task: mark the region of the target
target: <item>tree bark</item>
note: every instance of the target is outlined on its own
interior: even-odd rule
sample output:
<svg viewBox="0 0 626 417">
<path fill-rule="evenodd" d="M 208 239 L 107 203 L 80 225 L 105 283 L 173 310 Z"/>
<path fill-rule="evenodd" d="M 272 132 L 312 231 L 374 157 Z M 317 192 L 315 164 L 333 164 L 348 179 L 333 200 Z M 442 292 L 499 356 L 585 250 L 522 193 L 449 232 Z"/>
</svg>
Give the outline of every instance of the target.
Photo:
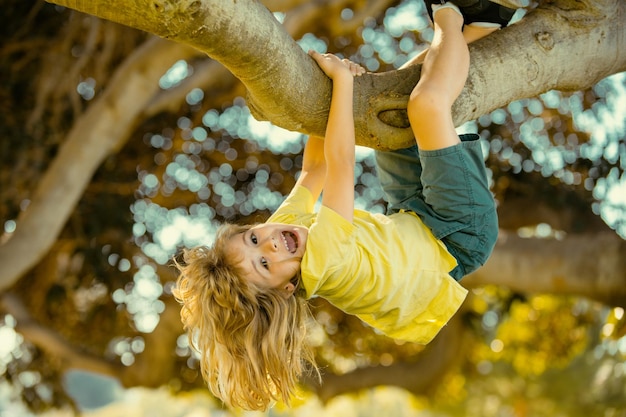
<svg viewBox="0 0 626 417">
<path fill-rule="evenodd" d="M 616 234 L 611 232 L 591 234 L 568 235 L 562 239 L 544 238 L 523 238 L 513 233 L 501 233 L 496 249 L 485 265 L 476 272 L 463 279 L 462 284 L 467 287 L 474 287 L 490 284 L 506 287 L 518 292 L 527 294 L 538 293 L 574 295 L 590 298 L 614 306 L 626 307 L 626 242 Z"/>
<path fill-rule="evenodd" d="M 248 104 L 256 118 L 267 120 L 286 129 L 323 135 L 330 98 L 331 83 L 267 9 L 259 2 L 252 0 L 153 1 L 103 0 L 52 0 L 51 2 L 117 22 L 195 47 L 220 62 L 245 84 L 249 94 Z M 587 88 L 609 75 L 626 70 L 626 33 L 623 17 L 626 11 L 626 4 L 619 0 L 556 0 L 543 2 L 520 22 L 471 45 L 472 64 L 467 84 L 453 110 L 455 123 L 459 125 L 518 99 L 535 96 L 552 89 L 577 90 Z M 369 75 L 358 78 L 355 87 L 355 120 L 358 144 L 383 149 L 406 147 L 414 142 L 405 113 L 408 96 L 419 78 L 420 65 L 403 70 Z"/>
</svg>

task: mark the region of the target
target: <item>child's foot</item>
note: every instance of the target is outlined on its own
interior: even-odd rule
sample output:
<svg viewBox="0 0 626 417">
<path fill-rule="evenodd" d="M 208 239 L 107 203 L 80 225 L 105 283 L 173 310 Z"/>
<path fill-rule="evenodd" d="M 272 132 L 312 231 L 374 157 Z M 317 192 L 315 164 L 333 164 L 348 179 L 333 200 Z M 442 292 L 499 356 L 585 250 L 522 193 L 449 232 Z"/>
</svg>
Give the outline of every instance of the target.
<svg viewBox="0 0 626 417">
<path fill-rule="evenodd" d="M 514 14 L 515 10 L 500 5 L 487 0 L 456 0 L 452 1 L 440 0 L 425 0 L 429 16 L 433 19 L 433 11 L 440 7 L 447 7 L 451 2 L 457 6 L 464 18 L 464 24 L 468 25 L 472 24 L 479 27 L 496 28 L 507 26 Z"/>
</svg>

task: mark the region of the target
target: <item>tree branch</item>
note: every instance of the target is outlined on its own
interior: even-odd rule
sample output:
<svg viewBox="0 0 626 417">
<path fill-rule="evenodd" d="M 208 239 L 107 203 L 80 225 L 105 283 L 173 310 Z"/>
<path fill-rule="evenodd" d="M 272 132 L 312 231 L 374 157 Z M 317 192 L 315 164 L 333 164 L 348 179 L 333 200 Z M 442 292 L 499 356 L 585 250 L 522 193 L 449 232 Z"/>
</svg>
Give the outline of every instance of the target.
<svg viewBox="0 0 626 417">
<path fill-rule="evenodd" d="M 490 284 L 509 288 L 520 293 L 541 293 L 582 296 L 616 306 L 626 306 L 626 242 L 613 232 L 569 235 L 562 239 L 523 238 L 513 233 L 506 233 L 501 231 L 499 240 L 493 254 L 486 264 L 476 272 L 463 279 L 463 285 L 470 288 Z"/>
<path fill-rule="evenodd" d="M 87 1 L 71 0 L 52 0 L 52 2 L 146 31 L 195 47 L 220 62 L 244 83 L 249 93 L 249 106 L 256 118 L 268 120 L 286 129 L 321 135 L 324 131 L 330 98 L 330 82 L 267 9 L 261 3 L 251 0 L 156 1 L 102 0 Z M 573 0 L 554 0 L 543 3 L 518 23 L 471 45 L 472 64 L 467 84 L 453 110 L 455 123 L 459 125 L 520 98 L 533 97 L 551 89 L 577 90 L 589 87 L 609 75 L 626 70 L 626 33 L 623 20 L 626 4 L 618 0 L 579 1 Z M 404 114 L 408 96 L 419 78 L 420 66 L 414 66 L 405 70 L 360 76 L 355 85 L 355 122 L 359 144 L 382 149 L 404 147 L 414 142 Z M 577 65 L 562 65 L 573 61 Z M 383 122 L 380 114 L 387 114 Z"/>
</svg>

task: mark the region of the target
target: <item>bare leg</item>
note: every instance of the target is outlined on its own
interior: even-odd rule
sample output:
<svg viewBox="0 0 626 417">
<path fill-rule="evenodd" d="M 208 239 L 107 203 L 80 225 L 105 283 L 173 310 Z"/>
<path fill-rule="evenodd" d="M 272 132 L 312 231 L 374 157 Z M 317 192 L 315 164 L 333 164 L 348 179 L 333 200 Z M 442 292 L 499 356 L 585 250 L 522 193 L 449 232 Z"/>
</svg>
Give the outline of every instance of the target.
<svg viewBox="0 0 626 417">
<path fill-rule="evenodd" d="M 464 87 L 469 69 L 469 51 L 462 32 L 463 18 L 456 11 L 449 9 L 442 9 L 435 13 L 434 22 L 435 31 L 433 41 L 424 61 L 421 78 L 411 94 L 407 108 L 409 119 L 419 148 L 423 150 L 434 150 L 454 146 L 460 142 L 453 123 L 451 113 L 452 105 Z"/>
<path fill-rule="evenodd" d="M 464 38 L 467 44 L 473 42 L 490 34 L 499 29 L 499 27 L 485 27 L 473 25 L 469 24 L 471 25 L 464 26 L 463 33 Z M 429 49 L 425 49 L 408 61 L 399 68 L 402 69 L 411 66 L 411 65 L 422 64 Z"/>
<path fill-rule="evenodd" d="M 463 32 L 465 40 L 468 44 L 486 36 L 501 28 L 498 26 L 487 27 L 485 26 L 479 26 L 475 24 L 469 24 L 464 27 Z"/>
</svg>

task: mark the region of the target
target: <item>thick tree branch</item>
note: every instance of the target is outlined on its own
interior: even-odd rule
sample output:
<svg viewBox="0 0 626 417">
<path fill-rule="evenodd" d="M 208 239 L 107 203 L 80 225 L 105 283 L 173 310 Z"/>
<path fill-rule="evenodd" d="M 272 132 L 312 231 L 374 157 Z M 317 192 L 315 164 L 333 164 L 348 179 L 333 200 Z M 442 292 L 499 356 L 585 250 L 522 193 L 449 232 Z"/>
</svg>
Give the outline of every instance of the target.
<svg viewBox="0 0 626 417">
<path fill-rule="evenodd" d="M 521 293 L 540 293 L 582 296 L 616 306 L 626 306 L 626 242 L 616 234 L 611 232 L 591 234 L 568 235 L 562 239 L 523 238 L 513 233 L 501 233 L 500 239 L 492 256 L 482 268 L 462 281 L 464 286 L 472 287 L 490 284 L 506 287 Z"/>
<path fill-rule="evenodd" d="M 195 47 L 223 64 L 244 83 L 249 93 L 249 105 L 255 116 L 290 130 L 323 134 L 330 96 L 330 82 L 261 3 L 252 0 L 154 1 L 102 0 L 87 1 L 71 0 L 53 0 L 52 2 L 146 31 Z M 625 2 L 618 0 L 555 0 L 543 2 L 519 23 L 475 43 L 471 46 L 472 64 L 467 86 L 454 107 L 454 119 L 458 125 L 517 99 L 535 96 L 551 89 L 577 90 L 589 87 L 606 76 L 626 70 L 626 32 L 624 28 Z M 413 139 L 403 114 L 408 96 L 419 77 L 419 66 L 405 70 L 364 76 L 357 80 L 355 99 L 356 128 L 359 144 L 376 148 L 397 148 L 411 144 Z M 576 65 L 562 65 L 573 61 Z M 386 114 L 383 123 L 380 114 Z"/>
</svg>

